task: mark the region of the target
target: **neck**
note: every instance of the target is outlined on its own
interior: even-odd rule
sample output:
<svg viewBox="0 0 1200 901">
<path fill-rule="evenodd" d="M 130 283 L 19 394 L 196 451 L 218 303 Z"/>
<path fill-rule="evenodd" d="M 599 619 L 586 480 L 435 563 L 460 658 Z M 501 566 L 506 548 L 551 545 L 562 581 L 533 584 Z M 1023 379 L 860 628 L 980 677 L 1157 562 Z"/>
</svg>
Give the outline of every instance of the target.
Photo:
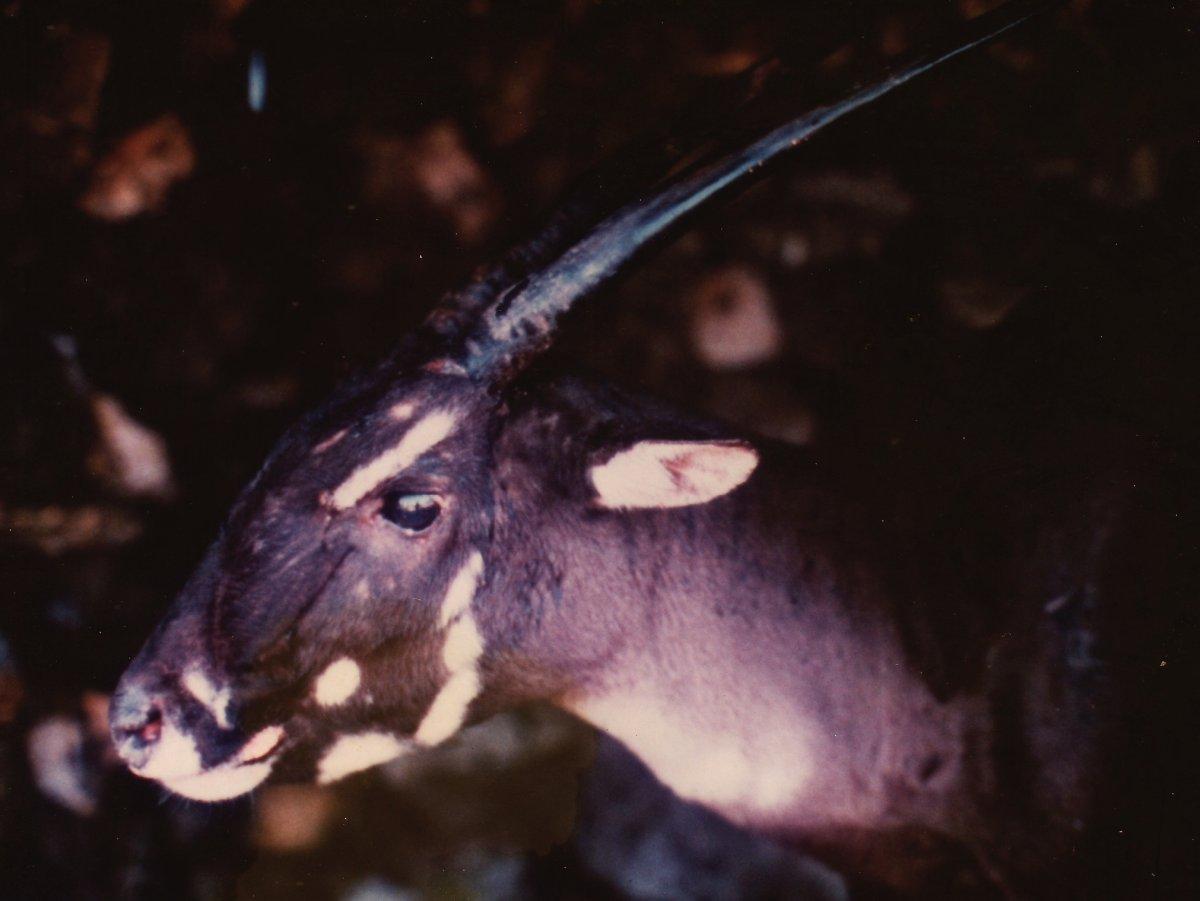
<svg viewBox="0 0 1200 901">
<path fill-rule="evenodd" d="M 743 825 L 822 838 L 835 832 L 921 826 L 942 831 L 963 787 L 966 748 L 979 719 L 966 703 L 940 704 L 910 664 L 883 585 L 863 565 L 863 544 L 843 541 L 842 522 L 781 537 L 777 516 L 782 507 L 813 508 L 815 497 L 770 498 L 748 495 L 735 519 L 741 523 L 770 522 L 771 540 L 744 530 L 734 541 L 727 536 L 730 513 L 711 505 L 668 511 L 641 511 L 600 516 L 575 527 L 543 562 L 542 586 L 528 597 L 526 613 L 538 621 L 504 657 L 505 680 L 527 696 L 550 700 L 622 741 L 680 796 L 702 803 Z"/>
</svg>

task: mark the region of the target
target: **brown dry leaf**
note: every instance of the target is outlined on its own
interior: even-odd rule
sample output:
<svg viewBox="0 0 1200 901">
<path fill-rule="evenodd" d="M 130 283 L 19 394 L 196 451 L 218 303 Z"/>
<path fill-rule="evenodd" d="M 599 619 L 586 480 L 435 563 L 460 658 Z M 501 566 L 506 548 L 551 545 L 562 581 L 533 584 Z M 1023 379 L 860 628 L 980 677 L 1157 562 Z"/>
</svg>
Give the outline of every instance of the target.
<svg viewBox="0 0 1200 901">
<path fill-rule="evenodd" d="M 31 111 L 31 125 L 41 134 L 57 134 L 65 128 L 93 131 L 99 110 L 101 94 L 108 72 L 111 54 L 111 41 L 104 35 L 85 32 L 72 33 L 67 32 L 56 43 L 51 69 L 36 110 Z"/>
<path fill-rule="evenodd" d="M 365 161 L 363 196 L 371 204 L 401 208 L 407 206 L 415 195 L 435 209 L 448 220 L 464 243 L 474 243 L 483 238 L 496 219 L 500 210 L 499 192 L 483 168 L 471 154 L 458 127 L 452 122 L 438 122 L 415 139 L 374 135 L 363 136 L 359 142 Z"/>
<path fill-rule="evenodd" d="M 8 725 L 15 719 L 21 707 L 25 693 L 24 685 L 14 663 L 6 641 L 0 635 L 0 726 Z"/>
<path fill-rule="evenodd" d="M 257 794 L 255 832 L 255 841 L 258 847 L 279 852 L 293 852 L 312 848 L 319 843 L 335 812 L 336 798 L 328 789 L 309 785 L 278 785 L 265 787 Z"/>
<path fill-rule="evenodd" d="M 999 325 L 1027 294 L 1027 290 L 1019 287 L 994 284 L 977 279 L 945 279 L 940 286 L 941 304 L 944 314 L 959 324 L 975 330 L 987 330 Z"/>
<path fill-rule="evenodd" d="M 157 208 L 163 203 L 170 187 L 176 182 L 189 176 L 196 165 L 196 155 L 186 128 L 175 114 L 167 114 L 129 134 L 114 147 L 95 167 L 90 184 L 78 201 L 80 208 L 90 215 L 110 221 L 124 220 Z"/>
<path fill-rule="evenodd" d="M 414 177 L 427 200 L 451 219 L 459 236 L 469 244 L 482 238 L 499 212 L 498 194 L 483 169 L 467 149 L 461 133 L 453 123 L 443 122 L 429 128 L 417 142 L 414 160 Z"/>
<path fill-rule="evenodd" d="M 782 329 L 773 307 L 770 290 L 764 280 L 756 273 L 746 267 L 734 266 L 719 271 L 703 279 L 693 292 L 691 328 L 691 345 L 696 356 L 710 368 L 719 370 L 741 368 L 759 364 L 776 357 L 783 347 Z"/>
<path fill-rule="evenodd" d="M 91 816 L 96 810 L 96 799 L 85 759 L 85 733 L 81 724 L 73 718 L 65 716 L 52 716 L 36 724 L 27 735 L 27 753 L 35 784 L 43 794 L 56 803 L 81 816 Z"/>
<path fill-rule="evenodd" d="M 130 512 L 116 508 L 91 505 L 73 508 L 51 506 L 40 508 L 6 508 L 0 505 L 0 536 L 18 543 L 35 547 L 47 554 L 53 556 L 69 551 L 125 544 L 141 536 L 142 522 Z"/>
<path fill-rule="evenodd" d="M 554 45 L 551 40 L 530 41 L 513 52 L 511 65 L 504 70 L 491 75 L 492 99 L 482 112 L 489 126 L 492 141 L 499 146 L 511 145 L 526 136 L 535 121 L 538 105 L 543 95 L 552 62 Z"/>
<path fill-rule="evenodd" d="M 239 17 L 244 11 L 249 4 L 249 0 L 211 0 L 211 5 L 214 17 L 219 21 L 226 22 L 231 21 Z"/>
<path fill-rule="evenodd" d="M 89 469 L 118 494 L 162 500 L 169 499 L 175 491 L 165 441 L 155 432 L 131 417 L 113 396 L 97 393 L 92 399 L 92 409 L 100 440 L 88 461 Z"/>
<path fill-rule="evenodd" d="M 109 728 L 108 721 L 110 696 L 102 692 L 86 691 L 81 696 L 81 705 L 89 734 L 93 739 L 107 743 L 109 742 Z"/>
</svg>

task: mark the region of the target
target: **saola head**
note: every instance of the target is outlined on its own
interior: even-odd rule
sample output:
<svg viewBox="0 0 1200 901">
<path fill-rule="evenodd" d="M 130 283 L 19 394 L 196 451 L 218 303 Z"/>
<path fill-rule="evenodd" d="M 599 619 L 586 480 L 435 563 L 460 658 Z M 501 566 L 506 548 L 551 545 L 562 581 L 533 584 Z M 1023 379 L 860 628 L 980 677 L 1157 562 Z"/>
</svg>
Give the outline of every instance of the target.
<svg viewBox="0 0 1200 901">
<path fill-rule="evenodd" d="M 554 220 L 551 227 L 468 288 L 448 299 L 394 357 L 344 386 L 331 400 L 288 432 L 235 504 L 214 545 L 121 681 L 109 712 L 114 742 L 132 771 L 191 799 L 220 800 L 247 792 L 271 775 L 329 781 L 394 757 L 410 747 L 439 743 L 488 706 L 479 703 L 493 688 L 490 649 L 506 639 L 481 628 L 480 607 L 509 603 L 520 578 L 502 572 L 512 553 L 495 529 L 497 508 L 521 509 L 511 495 L 536 491 L 497 476 L 504 467 L 494 457 L 506 420 L 506 394 L 527 360 L 548 345 L 559 316 L 698 209 L 748 179 L 820 128 L 938 63 L 1007 29 L 1025 16 L 1007 8 L 973 23 L 967 37 L 837 102 L 792 120 L 732 153 L 692 161 L 646 200 L 617 210 L 590 230 L 579 228 L 584 209 Z M 623 436 L 574 472 L 579 517 L 591 508 L 679 507 L 707 503 L 738 488 L 754 473 L 759 456 L 744 442 L 659 433 Z"/>
<path fill-rule="evenodd" d="M 487 583 L 511 554 L 494 535 L 494 509 L 528 486 L 496 483 L 491 447 L 505 417 L 501 400 L 467 376 L 425 372 L 404 376 L 384 367 L 293 428 L 234 506 L 220 535 L 161 625 L 123 677 L 110 712 L 117 749 L 134 771 L 194 800 L 219 800 L 246 792 L 271 774 L 326 782 L 394 757 L 411 746 L 434 745 L 456 732 L 469 718 L 487 683 L 489 647 L 501 643 L 483 632 L 476 605 L 504 602 L 491 596 Z M 747 479 L 757 460 L 753 450 L 736 441 L 644 442 L 623 446 L 590 469 L 579 516 L 588 503 L 620 508 L 696 504 L 727 492 Z"/>
</svg>

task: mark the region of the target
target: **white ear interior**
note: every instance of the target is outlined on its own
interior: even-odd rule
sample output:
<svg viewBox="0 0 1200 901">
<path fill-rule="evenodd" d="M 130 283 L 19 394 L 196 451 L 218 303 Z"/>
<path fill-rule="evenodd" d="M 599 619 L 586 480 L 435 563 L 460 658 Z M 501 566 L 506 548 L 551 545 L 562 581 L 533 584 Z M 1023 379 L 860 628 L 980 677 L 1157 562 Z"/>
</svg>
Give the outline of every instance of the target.
<svg viewBox="0 0 1200 901">
<path fill-rule="evenodd" d="M 601 506 L 624 509 L 680 507 L 704 503 L 726 494 L 744 483 L 757 467 L 759 456 L 754 448 L 741 441 L 643 441 L 617 453 L 606 462 L 592 467 L 589 476 Z"/>
</svg>

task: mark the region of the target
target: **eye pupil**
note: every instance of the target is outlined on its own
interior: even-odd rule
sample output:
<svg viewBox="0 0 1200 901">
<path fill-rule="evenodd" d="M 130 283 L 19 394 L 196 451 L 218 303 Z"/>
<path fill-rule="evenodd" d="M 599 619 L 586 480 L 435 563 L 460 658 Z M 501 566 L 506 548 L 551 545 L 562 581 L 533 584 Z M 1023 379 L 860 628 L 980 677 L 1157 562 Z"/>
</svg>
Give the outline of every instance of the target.
<svg viewBox="0 0 1200 901">
<path fill-rule="evenodd" d="M 407 532 L 420 532 L 430 527 L 439 515 L 441 507 L 438 497 L 431 494 L 410 494 L 394 492 L 384 496 L 381 514 L 388 520 Z"/>
</svg>

